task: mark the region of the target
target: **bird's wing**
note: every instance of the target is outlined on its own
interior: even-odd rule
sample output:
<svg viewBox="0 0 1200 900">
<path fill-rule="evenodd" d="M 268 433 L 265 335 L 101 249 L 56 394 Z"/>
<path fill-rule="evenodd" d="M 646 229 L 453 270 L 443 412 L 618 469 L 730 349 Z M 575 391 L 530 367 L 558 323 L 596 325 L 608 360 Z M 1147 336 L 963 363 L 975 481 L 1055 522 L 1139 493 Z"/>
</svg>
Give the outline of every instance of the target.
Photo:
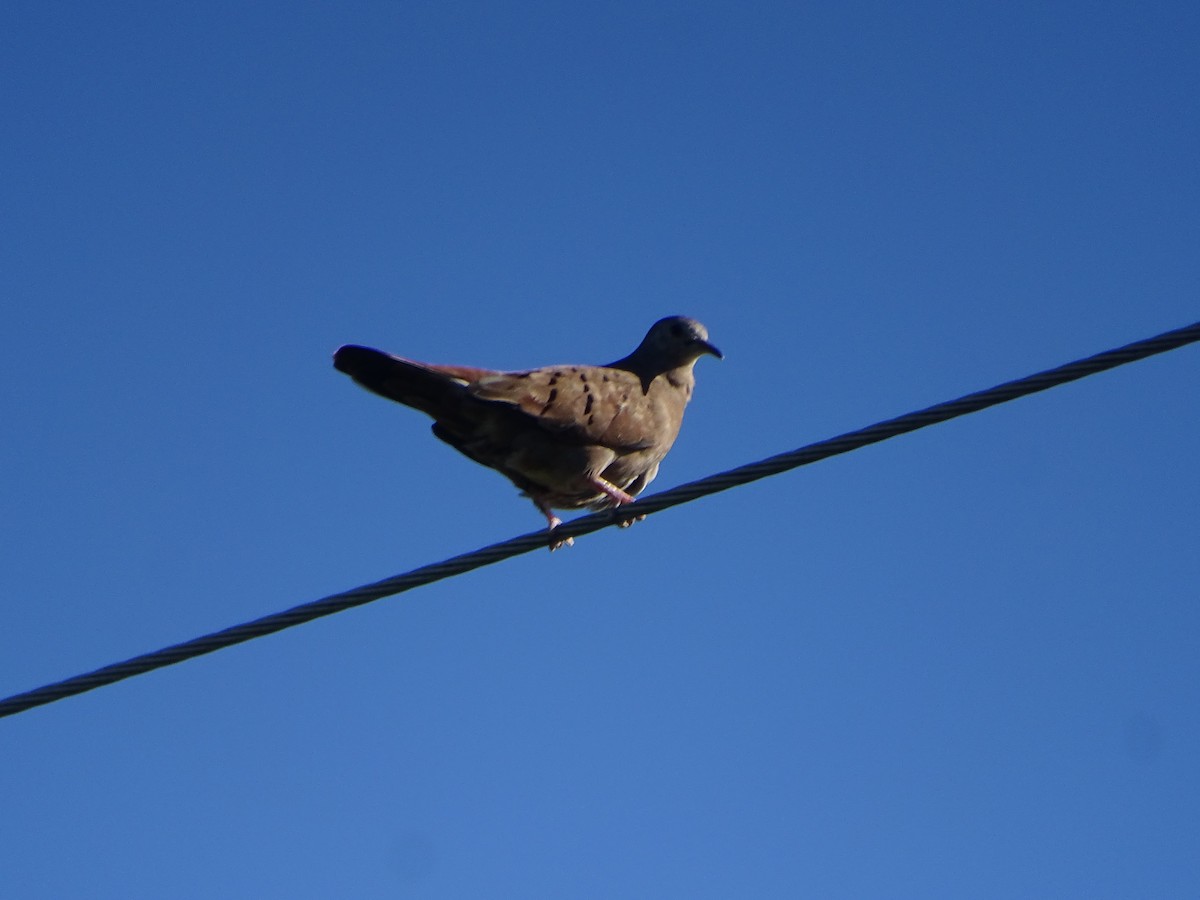
<svg viewBox="0 0 1200 900">
<path fill-rule="evenodd" d="M 468 385 L 469 394 L 479 399 L 508 405 L 521 411 L 546 430 L 584 443 L 600 445 L 624 452 L 646 449 L 655 443 L 649 418 L 637 415 L 637 408 L 647 402 L 638 377 L 626 371 L 596 366 L 554 366 L 522 372 L 486 374 Z M 644 421 L 646 428 L 637 427 Z"/>
</svg>

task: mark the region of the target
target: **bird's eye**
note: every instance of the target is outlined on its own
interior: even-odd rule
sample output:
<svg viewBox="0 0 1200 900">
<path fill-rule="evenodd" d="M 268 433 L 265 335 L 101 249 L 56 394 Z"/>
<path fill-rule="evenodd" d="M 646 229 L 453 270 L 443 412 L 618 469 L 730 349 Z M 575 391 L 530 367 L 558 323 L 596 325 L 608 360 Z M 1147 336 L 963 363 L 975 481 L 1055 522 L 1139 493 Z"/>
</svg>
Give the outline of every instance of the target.
<svg viewBox="0 0 1200 900">
<path fill-rule="evenodd" d="M 678 323 L 674 323 L 671 328 L 671 334 L 675 337 L 679 337 L 683 336 L 684 332 L 684 327 Z"/>
</svg>

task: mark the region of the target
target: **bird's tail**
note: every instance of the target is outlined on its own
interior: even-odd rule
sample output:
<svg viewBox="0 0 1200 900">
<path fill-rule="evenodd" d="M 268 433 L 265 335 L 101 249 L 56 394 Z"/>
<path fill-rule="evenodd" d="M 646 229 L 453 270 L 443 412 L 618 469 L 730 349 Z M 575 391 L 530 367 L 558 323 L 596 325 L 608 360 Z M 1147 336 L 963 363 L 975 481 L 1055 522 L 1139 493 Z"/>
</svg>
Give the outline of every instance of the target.
<svg viewBox="0 0 1200 900">
<path fill-rule="evenodd" d="M 348 375 L 363 387 L 379 395 L 419 410 L 437 419 L 454 414 L 461 405 L 466 394 L 467 378 L 456 377 L 452 367 L 446 367 L 447 371 L 439 371 L 440 367 L 430 366 L 396 357 L 374 349 L 355 345 L 347 345 L 338 349 L 334 356 L 334 368 Z"/>
</svg>

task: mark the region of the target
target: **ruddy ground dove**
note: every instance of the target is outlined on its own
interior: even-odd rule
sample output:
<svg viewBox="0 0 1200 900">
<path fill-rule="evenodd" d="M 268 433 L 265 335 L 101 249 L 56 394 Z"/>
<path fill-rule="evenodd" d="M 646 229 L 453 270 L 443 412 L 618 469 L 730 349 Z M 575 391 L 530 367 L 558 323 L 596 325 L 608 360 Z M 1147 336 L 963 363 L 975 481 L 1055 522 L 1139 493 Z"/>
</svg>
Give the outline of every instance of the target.
<svg viewBox="0 0 1200 900">
<path fill-rule="evenodd" d="M 640 345 L 629 355 L 605 366 L 562 365 L 515 372 L 415 362 L 361 346 L 345 345 L 334 354 L 334 366 L 370 391 L 421 411 L 434 418 L 433 433 L 468 457 L 503 474 L 542 511 L 552 529 L 562 523 L 552 509 L 604 509 L 628 503 L 654 479 L 661 462 L 677 437 L 685 408 L 694 390 L 694 362 L 705 353 L 722 358 L 720 351 L 708 341 L 707 329 L 694 319 L 676 316 L 655 322 Z"/>
</svg>

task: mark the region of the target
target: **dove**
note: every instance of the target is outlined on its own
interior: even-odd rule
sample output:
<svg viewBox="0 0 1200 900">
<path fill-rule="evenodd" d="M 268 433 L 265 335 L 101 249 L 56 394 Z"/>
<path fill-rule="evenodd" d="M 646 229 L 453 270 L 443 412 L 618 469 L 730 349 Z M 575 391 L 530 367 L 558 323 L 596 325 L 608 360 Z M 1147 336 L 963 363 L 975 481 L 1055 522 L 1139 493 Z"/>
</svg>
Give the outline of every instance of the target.
<svg viewBox="0 0 1200 900">
<path fill-rule="evenodd" d="M 628 504 L 656 477 L 660 464 L 675 441 L 694 388 L 694 365 L 701 355 L 723 358 L 701 323 L 687 317 L 675 316 L 656 321 L 634 352 L 605 366 L 559 365 L 512 372 L 418 362 L 359 345 L 344 345 L 334 353 L 334 366 L 367 390 L 425 413 L 433 419 L 432 433 L 467 457 L 504 475 L 543 513 L 551 531 L 562 523 L 553 510 L 601 510 Z M 552 550 L 572 540 L 552 542 Z"/>
</svg>

